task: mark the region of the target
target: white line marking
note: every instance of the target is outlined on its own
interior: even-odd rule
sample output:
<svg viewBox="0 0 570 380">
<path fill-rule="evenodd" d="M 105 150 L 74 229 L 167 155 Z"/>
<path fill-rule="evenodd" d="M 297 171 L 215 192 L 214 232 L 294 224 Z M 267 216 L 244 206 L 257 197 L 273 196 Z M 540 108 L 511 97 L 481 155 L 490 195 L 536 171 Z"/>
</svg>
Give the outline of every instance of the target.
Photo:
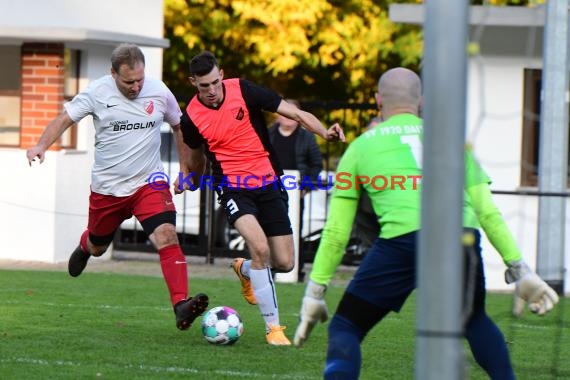
<svg viewBox="0 0 570 380">
<path fill-rule="evenodd" d="M 194 368 L 185 367 L 163 366 L 152 366 L 141 364 L 128 364 L 122 367 L 128 369 L 136 369 L 148 372 L 152 372 L 160 374 L 165 373 L 181 373 L 204 374 L 220 375 L 243 378 L 253 378 L 299 380 L 314 379 L 310 377 L 300 374 L 277 374 L 269 375 L 264 373 L 235 371 L 229 370 L 220 370 L 206 371 Z M 0 359 L 0 363 L 20 363 L 32 365 L 53 366 L 82 366 L 81 362 L 76 362 L 57 360 L 52 361 L 48 360 L 22 357 L 13 357 Z"/>
<path fill-rule="evenodd" d="M 91 309 L 114 309 L 118 310 L 127 309 L 138 309 L 161 310 L 171 310 L 171 307 L 147 306 L 141 306 L 135 305 L 131 306 L 119 305 L 107 305 L 85 304 L 56 303 L 48 302 L 28 302 L 5 300 L 1 300 L 0 304 L 10 305 L 13 304 L 23 305 L 21 304 L 31 304 L 52 307 L 90 308 Z"/>
</svg>

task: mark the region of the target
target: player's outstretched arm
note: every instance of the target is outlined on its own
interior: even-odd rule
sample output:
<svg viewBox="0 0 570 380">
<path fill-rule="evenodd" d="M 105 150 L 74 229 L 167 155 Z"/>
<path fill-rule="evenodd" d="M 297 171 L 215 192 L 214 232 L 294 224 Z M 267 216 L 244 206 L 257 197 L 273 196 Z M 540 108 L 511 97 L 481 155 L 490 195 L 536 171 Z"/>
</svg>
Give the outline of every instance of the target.
<svg viewBox="0 0 570 380">
<path fill-rule="evenodd" d="M 508 268 L 505 273 L 505 279 L 507 283 L 515 283 L 515 290 L 513 308 L 512 312 L 515 316 L 519 316 L 527 303 L 530 310 L 539 315 L 543 315 L 550 311 L 558 301 L 558 294 L 547 284 L 522 260 L 522 256 L 515 241 L 502 216 L 492 200 L 492 194 L 488 185 L 485 183 L 468 188 L 467 191 L 482 227 L 489 240 L 502 257 Z"/>
<path fill-rule="evenodd" d="M 302 110 L 288 103 L 284 100 L 282 100 L 277 110 L 278 113 L 301 124 L 301 126 L 314 134 L 319 136 L 328 141 L 345 141 L 345 135 L 340 125 L 336 123 L 329 128 L 324 127 L 317 117 L 310 113 Z"/>
</svg>

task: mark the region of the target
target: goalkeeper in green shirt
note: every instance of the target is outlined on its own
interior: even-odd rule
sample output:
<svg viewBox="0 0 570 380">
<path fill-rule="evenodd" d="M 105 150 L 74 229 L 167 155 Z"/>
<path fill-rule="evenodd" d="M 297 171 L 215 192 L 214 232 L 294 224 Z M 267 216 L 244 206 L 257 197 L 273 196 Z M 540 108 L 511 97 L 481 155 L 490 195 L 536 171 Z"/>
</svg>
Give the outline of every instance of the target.
<svg viewBox="0 0 570 380">
<path fill-rule="evenodd" d="M 329 325 L 328 348 L 324 379 L 356 379 L 359 375 L 361 360 L 360 344 L 368 332 L 391 311 L 398 312 L 416 285 L 416 254 L 418 231 L 420 227 L 421 189 L 422 121 L 419 117 L 421 102 L 421 79 L 413 72 L 404 68 L 395 68 L 382 75 L 378 83 L 377 103 L 381 110 L 384 121 L 359 137 L 349 146 L 340 161 L 327 219 L 302 303 L 299 322 L 293 344 L 300 346 L 307 340 L 312 329 L 318 321 L 325 322 L 329 316 L 324 299 L 326 288 L 340 263 L 349 237 L 361 192 L 366 191 L 381 225 L 380 235 L 368 252 L 348 286 Z M 475 259 L 466 260 L 464 271 L 476 271 L 471 313 L 464 327 L 464 333 L 476 361 L 492 379 L 515 379 L 504 337 L 498 328 L 485 312 L 485 279 L 480 244 L 480 227 L 500 254 L 507 267 L 505 278 L 508 283 L 516 283 L 517 304 L 514 313 L 522 312 L 525 300 L 532 312 L 542 315 L 550 311 L 558 301 L 558 295 L 522 261 L 521 254 L 499 211 L 493 203 L 489 186 L 490 180 L 468 150 L 465 157 L 465 190 L 463 212 L 463 225 L 466 232 L 473 234 Z"/>
</svg>

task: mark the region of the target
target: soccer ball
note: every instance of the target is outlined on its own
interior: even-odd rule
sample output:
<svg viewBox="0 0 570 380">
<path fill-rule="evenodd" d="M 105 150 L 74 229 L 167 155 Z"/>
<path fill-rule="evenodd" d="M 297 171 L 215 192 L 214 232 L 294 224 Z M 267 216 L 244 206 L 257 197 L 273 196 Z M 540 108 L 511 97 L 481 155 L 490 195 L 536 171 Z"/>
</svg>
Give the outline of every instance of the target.
<svg viewBox="0 0 570 380">
<path fill-rule="evenodd" d="M 210 309 L 204 315 L 201 322 L 203 337 L 210 343 L 218 345 L 230 345 L 235 343 L 243 333 L 244 329 L 243 323 L 238 313 L 233 309 L 227 306 L 218 306 Z"/>
</svg>

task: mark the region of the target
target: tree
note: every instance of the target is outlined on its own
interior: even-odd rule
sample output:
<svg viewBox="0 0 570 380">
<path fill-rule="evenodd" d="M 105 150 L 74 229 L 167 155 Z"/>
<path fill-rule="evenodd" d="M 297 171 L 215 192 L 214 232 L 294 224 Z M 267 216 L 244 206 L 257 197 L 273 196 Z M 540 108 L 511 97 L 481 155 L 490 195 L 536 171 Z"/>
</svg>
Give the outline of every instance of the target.
<svg viewBox="0 0 570 380">
<path fill-rule="evenodd" d="M 240 76 L 271 87 L 286 96 L 300 99 L 347 100 L 358 102 L 373 102 L 372 92 L 380 73 L 396 65 L 402 65 L 417 69 L 422 51 L 420 28 L 396 25 L 387 18 L 388 1 L 358 0 L 341 1 L 309 0 L 305 1 L 293 0 L 208 0 L 165 0 L 165 19 L 166 37 L 170 39 L 172 45 L 165 53 L 165 68 L 164 79 L 175 92 L 188 93 L 187 78 L 187 62 L 190 57 L 202 50 L 210 50 L 217 56 L 228 77 Z"/>
<path fill-rule="evenodd" d="M 315 100 L 360 103 L 374 103 L 373 95 L 378 77 L 389 68 L 401 65 L 419 72 L 423 46 L 421 27 L 392 23 L 388 17 L 388 5 L 395 1 L 381 0 L 165 0 L 165 36 L 171 40 L 171 47 L 164 52 L 164 79 L 180 101 L 187 101 L 194 92 L 188 84 L 188 59 L 202 50 L 210 50 L 215 54 L 228 77 L 242 77 L 274 89 L 285 97 L 299 99 L 302 103 Z M 320 110 L 314 113 L 325 122 L 342 120 L 350 142 L 366 123 L 377 111 L 372 109 L 365 112 Z M 505 5 L 534 6 L 545 0 L 471 0 L 472 5 Z M 421 0 L 400 0 L 404 3 L 421 3 Z"/>
<path fill-rule="evenodd" d="M 422 50 L 421 27 L 395 24 L 388 19 L 388 0 L 183 0 L 165 0 L 165 36 L 171 40 L 171 47 L 165 50 L 163 78 L 180 101 L 186 102 L 195 91 L 188 85 L 188 59 L 203 50 L 210 50 L 216 55 L 227 77 L 242 77 L 276 90 L 285 97 L 299 99 L 303 105 L 310 101 L 334 101 L 371 104 L 369 109 L 335 111 L 321 106 L 311 110 L 326 124 L 342 120 L 348 141 L 357 136 L 371 118 L 377 114 L 373 97 L 378 77 L 390 67 L 403 66 L 418 70 Z M 322 151 L 332 160 L 345 148 L 345 144 L 326 144 Z"/>
</svg>

